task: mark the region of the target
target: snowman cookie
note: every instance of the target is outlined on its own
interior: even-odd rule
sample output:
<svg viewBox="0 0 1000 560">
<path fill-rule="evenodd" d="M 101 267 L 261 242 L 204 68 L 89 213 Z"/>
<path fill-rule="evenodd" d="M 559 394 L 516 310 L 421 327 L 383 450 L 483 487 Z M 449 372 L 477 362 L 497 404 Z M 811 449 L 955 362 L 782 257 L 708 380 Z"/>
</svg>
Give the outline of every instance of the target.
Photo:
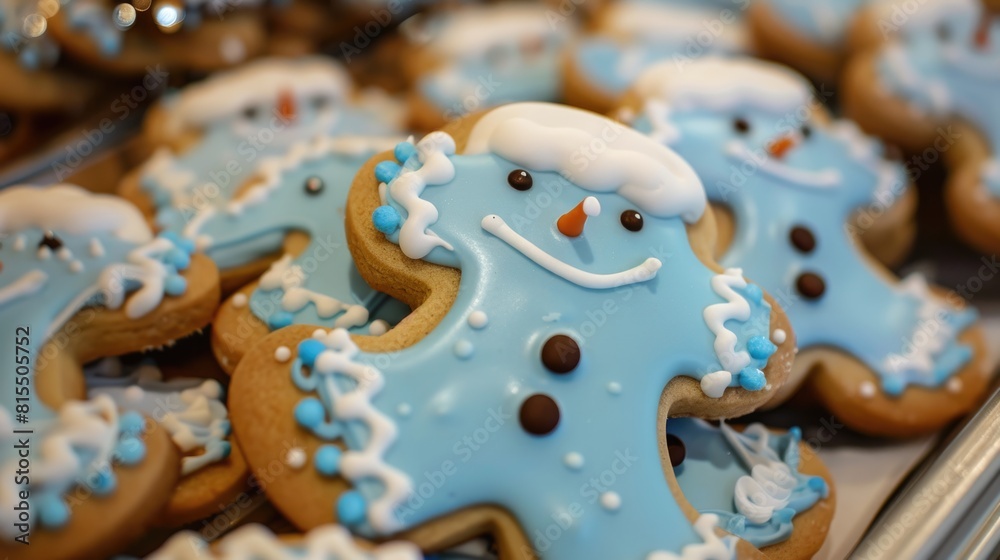
<svg viewBox="0 0 1000 560">
<path fill-rule="evenodd" d="M 155 360 L 147 359 L 122 361 L 116 358 L 107 358 L 85 369 L 88 398 L 104 395 L 111 398 L 121 411 L 132 411 L 148 417 L 167 433 L 181 456 L 180 479 L 156 521 L 157 525 L 175 527 L 207 517 L 218 512 L 218 505 L 232 502 L 245 490 L 249 473 L 231 434 L 224 387 L 217 378 L 225 377 L 211 357 L 186 356 L 178 363 L 167 362 L 162 368 Z"/>
<path fill-rule="evenodd" d="M 149 214 L 163 230 L 181 237 L 211 210 L 223 213 L 238 190 L 259 172 L 261 163 L 271 157 L 285 154 L 298 143 L 321 136 L 394 134 L 399 116 L 382 105 L 385 98 L 355 93 L 348 75 L 336 61 L 321 57 L 307 57 L 294 60 L 271 58 L 258 61 L 188 86 L 163 100 L 147 118 L 144 130 L 147 144 L 158 147 L 148 161 L 123 181 L 120 192 Z M 272 231 L 249 243 L 206 249 L 222 272 L 223 290 L 228 292 L 261 275 L 272 261 L 281 256 L 286 235 L 281 231 Z"/>
<path fill-rule="evenodd" d="M 178 455 L 164 431 L 152 429 L 141 414 L 119 411 L 111 397 L 100 395 L 87 399 L 81 365 L 90 360 L 166 344 L 207 324 L 219 299 L 217 273 L 209 260 L 188 253 L 167 239 L 153 237 L 141 214 L 124 200 L 105 195 L 93 195 L 75 186 L 59 185 L 45 188 L 13 187 L 0 191 L 0 324 L 9 340 L 0 353 L 11 367 L 4 369 L 3 380 L 9 388 L 0 404 L 0 437 L 6 441 L 0 454 L 1 555 L 19 556 L 29 542 L 31 555 L 41 558 L 103 557 L 119 551 L 128 541 L 141 535 L 170 495 L 179 470 Z"/>
<path fill-rule="evenodd" d="M 982 251 L 993 252 L 1000 244 L 1000 145 L 1000 111 L 993 99 L 1000 81 L 1000 18 L 977 0 L 946 0 L 926 7 L 911 17 L 891 41 L 852 60 L 845 74 L 844 109 L 867 130 L 898 144 L 916 155 L 924 166 L 942 159 L 949 171 L 946 188 L 946 203 L 953 227 L 962 238 Z"/>
<path fill-rule="evenodd" d="M 241 189 L 224 209 L 205 208 L 194 217 L 183 233 L 210 255 L 239 246 L 249 246 L 275 232 L 285 234 L 287 253 L 273 263 L 260 278 L 237 291 L 220 309 L 213 323 L 212 337 L 214 351 L 224 370 L 233 371 L 246 351 L 271 331 L 293 324 L 349 329 L 352 333 L 381 335 L 408 314 L 409 309 L 399 301 L 371 289 L 358 273 L 347 245 L 344 222 L 347 194 L 354 176 L 365 162 L 377 153 L 394 147 L 399 139 L 346 136 L 338 137 L 325 136 L 293 147 L 288 154 L 262 163 L 260 177 Z"/>
<path fill-rule="evenodd" d="M 563 96 L 567 103 L 604 114 L 610 111 L 644 69 L 657 62 L 671 61 L 679 66 L 706 54 L 741 54 L 750 51 L 744 19 L 749 0 L 738 0 L 709 3 L 686 0 L 622 0 L 603 3 L 594 16 L 589 31 L 568 49 L 563 60 Z"/>
<path fill-rule="evenodd" d="M 723 270 L 712 263 L 714 228 L 702 186 L 692 169 L 673 152 L 612 120 L 578 109 L 546 103 L 515 103 L 483 112 L 374 158 L 358 173 L 347 201 L 347 236 L 360 273 L 373 286 L 415 307 L 401 324 L 379 338 L 351 337 L 346 330 L 293 326 L 274 332 L 249 351 L 232 377 L 230 400 L 234 429 L 252 469 L 270 462 L 285 442 L 298 438 L 298 467 L 265 488 L 273 503 L 303 531 L 335 520 L 366 536 L 402 535 L 426 550 L 441 550 L 473 534 L 494 533 L 502 557 L 583 558 L 667 558 L 709 550 L 716 557 L 753 554 L 753 546 L 721 531 L 717 514 L 699 515 L 672 481 L 664 426 L 669 415 L 728 417 L 753 411 L 776 393 L 790 369 L 794 338 L 782 311 L 737 269 Z"/>
<path fill-rule="evenodd" d="M 48 18 L 46 27 L 68 56 L 111 73 L 133 76 L 150 72 L 150 68 L 159 65 L 175 70 L 209 72 L 233 66 L 255 57 L 264 50 L 266 34 L 262 17 L 256 8 L 263 4 L 262 0 L 229 0 L 222 2 L 195 0 L 155 3 L 143 11 L 130 4 L 107 0 L 67 0 Z"/>
<path fill-rule="evenodd" d="M 427 13 L 403 27 L 410 43 L 403 53 L 406 71 L 410 79 L 410 116 L 412 125 L 419 130 L 434 130 L 447 122 L 487 108 L 514 101 L 556 101 L 562 93 L 560 62 L 561 53 L 576 31 L 573 19 L 564 17 L 544 3 L 508 1 L 480 5 L 469 4 Z"/>
<path fill-rule="evenodd" d="M 709 199 L 728 210 L 719 217 L 732 220 L 732 239 L 720 260 L 727 266 L 741 266 L 776 296 L 786 310 L 799 338 L 794 380 L 786 385 L 776 403 L 804 380 L 841 422 L 864 433 L 902 437 L 930 432 L 973 409 L 983 396 L 989 375 L 982 332 L 974 312 L 955 294 L 943 294 L 917 273 L 900 281 L 858 249 L 857 236 L 865 234 L 848 224 L 853 213 L 880 201 L 890 201 L 907 185 L 903 167 L 883 159 L 879 143 L 861 134 L 853 123 L 789 119 L 799 107 L 811 104 L 812 89 L 804 79 L 783 67 L 750 59 L 703 59 L 680 72 L 668 65 L 652 68 L 637 83 L 633 97 L 627 101 L 636 128 L 677 151 L 690 162 L 705 183 Z"/>
</svg>

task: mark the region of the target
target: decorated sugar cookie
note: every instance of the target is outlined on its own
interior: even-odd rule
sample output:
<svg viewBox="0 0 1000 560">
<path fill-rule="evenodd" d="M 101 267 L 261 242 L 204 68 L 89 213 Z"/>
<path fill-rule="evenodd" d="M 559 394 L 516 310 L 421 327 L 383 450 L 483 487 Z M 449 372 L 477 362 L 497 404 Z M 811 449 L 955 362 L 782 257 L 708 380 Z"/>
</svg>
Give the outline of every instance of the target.
<svg viewBox="0 0 1000 560">
<path fill-rule="evenodd" d="M 288 154 L 262 163 L 259 181 L 248 184 L 223 209 L 207 208 L 197 213 L 182 233 L 193 240 L 211 256 L 235 247 L 263 246 L 261 253 L 270 249 L 269 240 L 274 233 L 288 234 L 309 236 L 294 252 L 282 256 L 257 280 L 242 288 L 223 305 L 214 322 L 213 343 L 221 364 L 226 371 L 234 370 L 244 352 L 270 331 L 294 324 L 302 324 L 350 329 L 353 333 L 380 335 L 401 320 L 410 310 L 402 303 L 371 289 L 358 273 L 347 245 L 344 221 L 344 210 L 351 181 L 361 166 L 376 153 L 393 148 L 397 142 L 389 139 L 346 136 L 321 138 L 292 147 Z"/>
<path fill-rule="evenodd" d="M 193 257 L 166 238 L 154 238 L 140 213 L 125 201 L 108 195 L 93 195 L 75 186 L 60 185 L 45 188 L 13 187 L 0 191 L 0 323 L 9 339 L 0 355 L 11 367 L 3 369 L 3 382 L 7 385 L 0 408 L 0 436 L 5 443 L 0 454 L 0 532 L 0 554 L 19 556 L 29 541 L 32 555 L 47 558 L 107 556 L 143 532 L 169 495 L 179 469 L 178 457 L 164 432 L 145 430 L 145 417 L 133 412 L 120 412 L 112 399 L 102 394 L 86 399 L 80 364 L 100 357 L 137 351 L 186 335 L 207 323 L 219 298 L 216 271 L 204 257 Z"/>
<path fill-rule="evenodd" d="M 348 239 L 361 274 L 375 287 L 414 306 L 413 314 L 381 338 L 352 338 L 346 330 L 293 326 L 272 333 L 242 358 L 230 387 L 234 428 L 252 468 L 270 461 L 288 439 L 301 441 L 301 468 L 267 487 L 268 498 L 295 524 L 304 530 L 337 520 L 363 535 L 386 536 L 402 532 L 425 550 L 441 550 L 461 535 L 495 532 L 501 557 L 584 558 L 670 558 L 710 551 L 715 558 L 751 548 L 720 532 L 717 515 L 700 516 L 667 481 L 665 421 L 668 413 L 726 417 L 751 411 L 776 393 L 788 371 L 795 339 L 780 309 L 737 270 L 710 265 L 714 232 L 701 183 L 690 167 L 674 153 L 610 119 L 569 107 L 540 103 L 517 103 L 496 108 L 372 159 L 358 175 L 348 199 Z M 593 483 L 606 471 L 613 481 Z"/>
<path fill-rule="evenodd" d="M 1000 80 L 1000 19 L 976 0 L 946 0 L 926 7 L 907 21 L 895 38 L 878 49 L 853 60 L 845 76 L 845 110 L 868 130 L 899 144 L 915 154 L 925 166 L 942 158 L 949 170 L 946 199 L 953 226 L 963 238 L 981 250 L 991 252 L 1000 245 L 1000 230 L 996 220 L 1000 215 L 1000 112 L 994 100 Z"/>
<path fill-rule="evenodd" d="M 192 85 L 165 100 L 147 120 L 146 135 L 161 146 L 140 170 L 122 184 L 122 193 L 148 211 L 165 230 L 182 237 L 194 218 L 212 209 L 223 212 L 242 185 L 260 171 L 260 164 L 270 157 L 286 154 L 295 144 L 321 136 L 388 134 L 395 131 L 392 116 L 379 105 L 355 103 L 350 78 L 336 62 L 326 58 L 308 57 L 295 60 L 265 59 Z M 285 236 L 283 231 L 273 231 L 249 244 L 232 244 L 226 247 L 207 247 L 207 253 L 223 271 L 224 289 L 238 287 L 260 275 L 280 253 Z"/>
<path fill-rule="evenodd" d="M 740 54 L 750 51 L 744 19 L 750 0 L 737 0 L 709 3 L 680 0 L 623 0 L 607 3 L 595 13 L 593 29 L 570 49 L 564 59 L 564 96 L 568 103 L 599 112 L 608 112 L 644 70 L 656 62 L 669 61 L 681 67 L 699 57 L 709 54 Z"/>
<path fill-rule="evenodd" d="M 798 376 L 807 376 L 822 401 L 848 426 L 868 433 L 903 436 L 932 431 L 975 406 L 985 387 L 987 376 L 982 340 L 975 313 L 956 296 L 939 294 L 918 274 L 899 280 L 865 256 L 855 241 L 866 233 L 848 222 L 853 213 L 880 200 L 890 200 L 907 183 L 901 166 L 882 159 L 880 144 L 862 135 L 851 121 L 825 123 L 788 117 L 811 102 L 812 90 L 801 77 L 779 66 L 752 60 L 705 59 L 680 72 L 666 65 L 652 69 L 637 82 L 632 106 L 638 113 L 633 125 L 686 157 L 704 181 L 710 199 L 728 210 L 732 223 L 733 237 L 721 260 L 727 266 L 741 266 L 779 298 L 795 327 L 801 352 L 795 364 Z"/>
<path fill-rule="evenodd" d="M 224 388 L 201 363 L 191 360 L 193 369 L 186 369 L 187 375 L 198 374 L 202 377 L 173 377 L 165 381 L 163 371 L 153 362 L 123 363 L 117 359 L 106 359 L 84 370 L 89 398 L 105 395 L 111 398 L 121 411 L 131 411 L 145 415 L 165 430 L 181 455 L 180 480 L 170 499 L 157 519 L 157 525 L 178 526 L 217 513 L 219 504 L 230 503 L 245 489 L 249 473 L 239 451 L 233 448 Z"/>
<path fill-rule="evenodd" d="M 760 424 L 752 424 L 739 431 L 723 422 L 717 427 L 695 418 L 677 418 L 667 422 L 667 439 L 669 455 L 678 484 L 685 497 L 700 513 L 717 515 L 726 530 L 758 547 L 763 547 L 769 557 L 788 558 L 794 557 L 811 558 L 821 544 L 833 512 L 832 494 L 829 483 L 831 476 L 812 451 L 802 443 L 800 431 L 796 428 L 784 434 L 777 433 Z M 822 534 L 816 535 L 794 529 L 800 523 Z"/>
<path fill-rule="evenodd" d="M 277 536 L 262 525 L 247 525 L 228 534 L 219 541 L 210 545 L 194 532 L 180 532 L 173 536 L 158 550 L 149 556 L 149 560 L 249 560 L 263 557 L 269 560 L 290 559 L 305 557 L 327 560 L 421 560 L 423 556 L 418 548 L 407 542 L 399 541 L 376 545 L 362 545 L 343 526 L 329 525 L 318 527 L 303 535 L 293 536 Z"/>
<path fill-rule="evenodd" d="M 418 130 L 432 130 L 451 120 L 500 104 L 519 101 L 555 101 L 562 95 L 560 58 L 564 48 L 575 32 L 573 17 L 563 17 L 544 3 L 506 1 L 493 4 L 465 5 L 428 14 L 407 24 L 404 29 L 412 45 L 405 54 L 411 82 L 411 121 Z"/>
<path fill-rule="evenodd" d="M 52 35 L 69 55 L 88 64 L 116 74 L 139 75 L 149 72 L 151 66 L 162 65 L 170 68 L 208 72 L 233 66 L 261 54 L 265 44 L 264 23 L 259 12 L 253 9 L 263 4 L 263 0 L 227 0 L 223 2 L 208 0 L 192 0 L 146 4 L 144 9 L 135 4 L 108 0 L 66 0 L 49 14 L 41 32 Z M 30 3 L 44 6 L 49 3 L 31 0 Z"/>
</svg>

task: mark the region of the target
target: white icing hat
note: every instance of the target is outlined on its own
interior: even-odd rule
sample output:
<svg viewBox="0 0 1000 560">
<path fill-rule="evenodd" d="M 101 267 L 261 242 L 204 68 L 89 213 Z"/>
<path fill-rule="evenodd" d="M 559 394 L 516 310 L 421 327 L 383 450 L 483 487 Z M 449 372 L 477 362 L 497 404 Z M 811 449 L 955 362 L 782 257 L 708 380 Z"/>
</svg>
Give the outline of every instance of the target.
<svg viewBox="0 0 1000 560">
<path fill-rule="evenodd" d="M 649 214 L 660 217 L 680 216 L 689 223 L 697 221 L 705 210 L 706 197 L 702 184 L 692 168 L 675 152 L 627 126 L 591 112 L 557 104 L 528 102 L 502 106 L 486 113 L 473 127 L 464 153 L 471 154 L 491 152 L 529 168 L 544 171 L 557 171 L 580 187 L 596 192 L 616 192 Z"/>
<path fill-rule="evenodd" d="M 711 33 L 711 44 L 708 48 L 713 51 L 742 52 L 750 49 L 750 42 L 745 25 L 741 22 L 723 23 L 719 18 L 719 9 L 639 0 L 629 0 L 616 2 L 609 6 L 605 16 L 601 20 L 601 29 L 605 32 L 613 35 L 657 43 L 681 44 L 689 38 L 696 38 L 699 33 Z M 705 26 L 715 18 L 720 29 L 717 34 Z"/>
<path fill-rule="evenodd" d="M 448 57 L 481 56 L 491 47 L 498 44 L 511 43 L 527 39 L 558 35 L 571 32 L 572 24 L 568 19 L 554 26 L 549 20 L 555 12 L 543 3 L 506 2 L 493 5 L 471 6 L 455 11 L 442 13 L 438 21 L 427 21 L 428 46 L 438 53 Z"/>
<path fill-rule="evenodd" d="M 723 111 L 748 103 L 763 110 L 777 113 L 796 110 L 811 103 L 813 99 L 812 87 L 804 77 L 781 65 L 750 58 L 705 57 L 687 62 L 683 65 L 673 62 L 662 62 L 647 69 L 636 81 L 633 90 L 644 99 L 653 98 L 663 101 L 675 108 L 684 109 L 700 108 Z"/>
<path fill-rule="evenodd" d="M 186 87 L 172 98 L 168 110 L 167 128 L 175 134 L 186 127 L 198 127 L 217 120 L 230 118 L 238 114 L 248 107 L 276 102 L 283 91 L 290 91 L 298 98 L 319 95 L 329 96 L 335 100 L 345 98 L 351 87 L 351 79 L 339 63 L 327 57 L 314 56 L 295 59 L 279 58 L 260 59 L 232 70 L 214 75 L 201 82 Z"/>
<path fill-rule="evenodd" d="M 46 187 L 14 186 L 0 191 L 0 233 L 11 233 L 29 228 L 64 232 L 74 235 L 82 235 L 108 232 L 123 240 L 136 243 L 144 243 L 152 239 L 153 235 L 146 221 L 138 209 L 123 199 L 110 195 L 92 193 L 74 185 L 63 184 Z"/>
</svg>

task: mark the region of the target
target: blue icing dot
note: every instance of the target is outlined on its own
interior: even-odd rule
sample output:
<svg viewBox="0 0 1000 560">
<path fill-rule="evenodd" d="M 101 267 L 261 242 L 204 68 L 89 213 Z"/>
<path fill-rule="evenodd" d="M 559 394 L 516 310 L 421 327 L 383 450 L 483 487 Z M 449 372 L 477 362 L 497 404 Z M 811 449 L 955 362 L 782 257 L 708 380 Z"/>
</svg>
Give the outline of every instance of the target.
<svg viewBox="0 0 1000 560">
<path fill-rule="evenodd" d="M 794 426 L 789 429 L 789 434 L 796 443 L 801 442 L 802 435 L 801 428 L 797 426 Z"/>
<path fill-rule="evenodd" d="M 96 495 L 105 496 L 113 492 L 116 487 L 116 480 L 110 469 L 98 471 L 92 482 L 92 488 Z"/>
<path fill-rule="evenodd" d="M 164 282 L 164 291 L 167 295 L 174 296 L 180 296 L 184 294 L 187 288 L 187 282 L 184 277 L 177 275 L 169 275 Z"/>
<path fill-rule="evenodd" d="M 172 265 L 179 270 L 185 270 L 190 264 L 190 255 L 184 250 L 178 247 L 175 247 L 168 250 L 164 255 L 165 262 Z"/>
<path fill-rule="evenodd" d="M 145 420 L 142 415 L 134 411 L 129 411 L 122 414 L 119 419 L 119 428 L 123 435 L 132 436 L 138 436 L 144 429 Z"/>
<path fill-rule="evenodd" d="M 315 398 L 310 397 L 302 400 L 297 404 L 294 413 L 296 421 L 305 428 L 314 428 L 323 422 L 325 417 L 325 413 L 324 408 L 321 402 Z"/>
<path fill-rule="evenodd" d="M 340 496 L 336 507 L 337 517 L 340 523 L 347 525 L 357 525 L 365 520 L 367 506 L 364 498 L 358 491 L 349 491 Z"/>
<path fill-rule="evenodd" d="M 829 491 L 828 486 L 826 482 L 823 478 L 819 477 L 813 477 L 808 480 L 808 487 L 826 497 Z"/>
<path fill-rule="evenodd" d="M 170 231 L 165 231 L 159 236 L 170 241 L 181 251 L 188 254 L 194 253 L 195 245 L 193 241 L 189 239 L 180 237 L 176 232 Z"/>
<path fill-rule="evenodd" d="M 405 163 L 416 151 L 415 145 L 410 142 L 400 142 L 395 146 L 394 153 L 396 159 L 401 163 Z"/>
<path fill-rule="evenodd" d="M 760 305 L 763 300 L 763 293 L 761 288 L 756 284 L 748 284 L 745 289 L 745 295 L 754 303 Z"/>
<path fill-rule="evenodd" d="M 886 377 L 882 379 L 882 384 L 884 392 L 890 395 L 897 396 L 901 394 L 905 387 L 905 383 L 901 377 L 894 376 L 892 377 Z"/>
<path fill-rule="evenodd" d="M 376 165 L 375 170 L 376 179 L 382 183 L 389 183 L 398 175 L 401 170 L 401 166 L 395 162 L 386 160 L 381 162 Z"/>
<path fill-rule="evenodd" d="M 272 314 L 267 320 L 269 328 L 272 330 L 277 330 L 291 325 L 294 319 L 291 313 L 284 311 L 279 311 Z"/>
<path fill-rule="evenodd" d="M 314 456 L 314 465 L 316 470 L 321 474 L 325 476 L 334 476 L 338 471 L 342 451 L 336 446 L 327 444 L 318 448 Z"/>
<path fill-rule="evenodd" d="M 326 348 L 324 344 L 318 340 L 314 339 L 306 339 L 299 343 L 298 348 L 298 355 L 302 364 L 307 367 L 312 367 L 314 364 L 316 359 Z"/>
<path fill-rule="evenodd" d="M 220 444 L 220 450 L 221 458 L 224 459 L 228 458 L 230 456 L 232 448 L 231 444 L 227 441 L 221 441 Z"/>
<path fill-rule="evenodd" d="M 224 421 L 220 422 L 220 426 L 223 432 L 227 436 L 231 434 L 231 423 L 227 420 L 222 420 Z"/>
<path fill-rule="evenodd" d="M 749 391 L 758 391 L 764 388 L 766 384 L 766 379 L 764 373 L 759 369 L 751 367 L 746 367 L 738 375 L 740 386 Z"/>
<path fill-rule="evenodd" d="M 747 350 L 754 359 L 761 360 L 766 360 L 776 351 L 777 347 L 769 340 L 763 336 L 754 336 L 747 341 Z"/>
<path fill-rule="evenodd" d="M 116 447 L 116 456 L 121 463 L 129 466 L 137 464 L 145 457 L 146 448 L 143 442 L 134 436 L 123 436 Z"/>
<path fill-rule="evenodd" d="M 372 220 L 375 227 L 378 231 L 384 234 L 392 234 L 399 228 L 402 220 L 400 214 L 391 206 L 385 205 L 376 208 L 372 215 Z"/>
<path fill-rule="evenodd" d="M 57 496 L 49 494 L 43 494 L 38 504 L 38 511 L 39 519 L 42 525 L 51 528 L 62 527 L 68 522 L 70 514 L 69 509 L 63 501 Z"/>
</svg>

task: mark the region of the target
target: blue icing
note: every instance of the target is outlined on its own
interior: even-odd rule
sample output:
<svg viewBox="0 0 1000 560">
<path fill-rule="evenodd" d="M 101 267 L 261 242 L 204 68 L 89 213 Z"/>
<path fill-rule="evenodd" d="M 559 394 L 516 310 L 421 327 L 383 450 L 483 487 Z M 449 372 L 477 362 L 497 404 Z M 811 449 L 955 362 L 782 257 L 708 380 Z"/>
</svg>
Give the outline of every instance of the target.
<svg viewBox="0 0 1000 560">
<path fill-rule="evenodd" d="M 365 160 L 375 153 L 375 149 L 360 149 L 353 153 L 345 153 L 335 148 L 336 139 L 319 139 L 311 143 L 297 146 L 292 153 L 309 153 L 300 159 L 290 156 L 286 166 L 267 178 L 262 189 L 267 191 L 260 203 L 233 201 L 241 206 L 235 211 L 224 210 L 217 212 L 204 222 L 197 235 L 211 238 L 210 254 L 240 246 L 251 246 L 259 240 L 294 231 L 306 232 L 310 237 L 310 243 L 298 257 L 286 256 L 275 263 L 249 297 L 250 310 L 273 330 L 294 324 L 344 327 L 367 335 L 373 322 L 378 320 L 394 325 L 410 312 L 405 305 L 371 289 L 358 273 L 347 246 L 344 224 L 344 206 L 352 179 Z"/>
<path fill-rule="evenodd" d="M 1000 198 L 1000 108 L 996 102 L 996 93 L 1000 83 L 1000 18 L 994 17 L 989 24 L 986 45 L 979 45 L 977 41 L 982 9 L 979 2 L 959 0 L 945 3 L 920 15 L 921 19 L 903 28 L 893 44 L 880 52 L 876 67 L 880 82 L 893 94 L 904 98 L 916 107 L 936 116 L 956 116 L 975 125 L 990 143 L 991 157 L 983 165 L 980 177 L 989 192 Z"/>
<path fill-rule="evenodd" d="M 750 447 L 743 447 L 746 451 L 770 464 L 780 463 L 787 468 L 786 503 L 776 506 L 769 519 L 755 523 L 747 519 L 736 506 L 736 484 L 742 477 L 750 477 L 751 471 L 741 459 L 742 455 L 722 430 L 698 419 L 678 418 L 667 421 L 667 433 L 677 437 L 684 443 L 686 453 L 683 463 L 673 468 L 676 479 L 685 497 L 699 512 L 717 514 L 721 520 L 721 526 L 759 548 L 788 540 L 792 533 L 794 516 L 807 510 L 830 493 L 824 478 L 799 473 L 799 444 L 801 437 L 797 430 L 784 434 L 775 434 L 759 424 L 735 439 L 736 444 L 743 446 L 743 442 L 760 443 L 762 433 L 767 435 L 763 442 L 769 451 L 754 452 Z"/>
<path fill-rule="evenodd" d="M 17 493 L 29 489 L 32 515 L 29 524 L 55 528 L 67 522 L 70 512 L 62 498 L 80 483 L 99 493 L 110 493 L 117 483 L 108 463 L 138 464 L 146 454 L 143 442 L 135 437 L 136 419 L 130 415 L 118 416 L 114 403 L 108 399 L 64 403 L 57 411 L 41 401 L 33 375 L 39 363 L 55 356 L 43 347 L 73 316 L 79 330 L 93 317 L 84 310 L 99 306 L 123 306 L 127 316 L 139 316 L 152 310 L 164 295 L 164 286 L 157 283 L 179 272 L 166 256 L 174 246 L 166 239 L 151 239 L 140 214 L 121 200 L 93 195 L 74 187 L 59 186 L 42 189 L 15 186 L 0 193 L 0 268 L 0 322 L 10 343 L 0 346 L 0 359 L 11 366 L 0 371 L 0 381 L 13 389 L 0 392 L 0 422 L 6 435 L 13 429 L 32 430 L 29 459 L 33 467 L 30 486 L 15 483 L 13 479 L 0 482 L 0 532 L 19 534 L 23 528 L 15 528 Z M 40 452 L 58 434 L 67 445 L 66 453 L 80 462 L 77 466 L 53 465 L 63 460 Z M 15 445 L 4 445 L 0 451 L 0 471 L 19 459 Z M 105 430 L 107 439 L 96 440 L 118 442 L 110 448 L 95 446 L 94 430 Z M 47 215 L 48 208 L 73 208 L 79 215 L 61 211 Z M 27 422 L 14 424 L 15 416 L 26 410 Z M 121 235 L 107 230 L 120 226 Z"/>
<path fill-rule="evenodd" d="M 417 344 L 390 355 L 359 352 L 342 329 L 316 339 L 326 347 L 317 357 L 315 342 L 304 342 L 289 371 L 293 382 L 304 394 L 294 413 L 300 425 L 326 441 L 342 437 L 347 447 L 338 464 L 364 501 L 365 515 L 359 518 L 360 499 L 354 495 L 330 506 L 362 533 L 372 535 L 411 527 L 474 504 L 493 503 L 512 511 L 537 549 L 549 559 L 604 558 L 642 558 L 659 549 L 678 550 L 709 537 L 725 553 L 731 543 L 716 541 L 709 523 L 695 532 L 664 481 L 656 428 L 660 394 L 671 379 L 682 374 L 700 379 L 720 368 L 713 334 L 704 317 L 705 308 L 727 302 L 711 285 L 718 275 L 702 263 L 691 249 L 685 224 L 679 217 L 644 216 L 644 227 L 638 233 L 624 229 L 618 215 L 635 205 L 616 193 L 585 190 L 554 172 L 538 171 L 491 153 L 449 156 L 455 177 L 426 188 L 419 196 L 440 212 L 432 230 L 443 244 L 427 252 L 425 260 L 462 269 L 457 299 L 439 325 Z M 624 271 L 653 254 L 663 260 L 663 271 L 655 277 L 616 288 L 587 288 L 548 271 L 482 228 L 483 216 L 499 214 L 520 234 L 563 262 L 587 271 Z M 726 319 L 741 351 L 752 337 L 768 335 L 771 311 L 756 290 L 737 287 L 733 300 L 748 305 L 748 319 Z M 545 436 L 530 435 L 519 423 L 519 409 L 530 396 L 549 395 L 559 407 L 559 426 Z M 569 335 L 579 346 L 583 357 L 570 374 L 555 375 L 540 361 L 541 346 L 555 334 Z M 603 215 L 589 220 L 584 235 L 570 241 L 555 229 L 556 219 L 586 195 L 599 199 Z M 515 169 L 528 169 L 534 180 L 530 192 L 509 187 L 507 176 Z M 563 463 L 568 453 L 582 454 L 585 465 L 576 471 Z M 453 351 L 459 341 L 473 345 L 476 351 L 464 360 Z M 470 326 L 470 313 L 481 310 L 489 319 L 484 328 Z M 390 195 L 388 202 L 408 220 L 419 220 Z M 423 169 L 417 156 L 404 163 L 406 170 Z M 607 471 L 614 482 L 591 483 Z M 608 122 L 584 112 L 573 111 L 581 118 Z M 616 395 L 606 389 L 618 383 L 626 388 Z M 766 361 L 747 358 L 754 368 L 763 368 Z M 593 422 L 593 410 L 602 410 L 601 422 Z M 413 179 L 405 172 L 392 183 Z M 540 215 L 527 218 L 533 204 Z M 739 384 L 736 374 L 728 386 Z"/>
<path fill-rule="evenodd" d="M 699 56 L 740 54 L 747 50 L 742 38 L 743 12 L 750 0 L 719 0 L 714 7 L 706 6 L 704 2 L 685 1 L 628 0 L 616 3 L 607 10 L 610 14 L 635 9 L 642 13 L 633 24 L 656 29 L 655 33 L 641 29 L 612 29 L 585 37 L 572 52 L 574 67 L 585 79 L 609 97 L 617 97 L 624 93 L 646 69 L 659 62 L 672 61 L 681 67 Z M 657 29 L 653 27 L 659 19 L 665 23 Z"/>
<path fill-rule="evenodd" d="M 791 26 L 798 32 L 813 40 L 826 45 L 836 46 L 842 43 L 848 27 L 855 15 L 873 0 L 759 0 L 768 4 L 768 8 L 773 11 L 787 24 Z"/>
<path fill-rule="evenodd" d="M 668 127 L 675 134 L 670 146 L 691 163 L 704 182 L 709 198 L 733 209 L 736 225 L 734 242 L 720 262 L 728 266 L 737 266 L 775 296 L 789 316 L 801 349 L 830 345 L 852 354 L 878 375 L 885 393 L 899 395 L 911 384 L 938 388 L 971 359 L 972 349 L 958 342 L 957 335 L 976 320 L 973 309 L 960 311 L 930 294 L 922 278 L 914 275 L 899 284 L 889 281 L 862 257 L 846 224 L 854 211 L 872 204 L 890 205 L 908 184 L 903 166 L 882 161 L 877 143 L 860 135 L 851 123 L 840 122 L 830 128 L 788 120 L 795 107 L 768 110 L 752 101 L 753 95 L 734 91 L 729 105 L 723 110 L 688 107 L 670 112 L 665 124 L 661 115 L 645 112 L 632 123 L 639 131 L 656 134 Z M 810 299 L 795 288 L 799 277 L 806 272 L 821 276 L 826 289 L 818 299 Z M 812 251 L 798 250 L 790 241 L 790 232 L 798 226 L 811 231 L 817 243 Z M 781 160 L 768 155 L 767 147 L 784 135 L 797 140 Z M 741 133 L 733 123 L 742 118 L 750 130 Z"/>
</svg>

